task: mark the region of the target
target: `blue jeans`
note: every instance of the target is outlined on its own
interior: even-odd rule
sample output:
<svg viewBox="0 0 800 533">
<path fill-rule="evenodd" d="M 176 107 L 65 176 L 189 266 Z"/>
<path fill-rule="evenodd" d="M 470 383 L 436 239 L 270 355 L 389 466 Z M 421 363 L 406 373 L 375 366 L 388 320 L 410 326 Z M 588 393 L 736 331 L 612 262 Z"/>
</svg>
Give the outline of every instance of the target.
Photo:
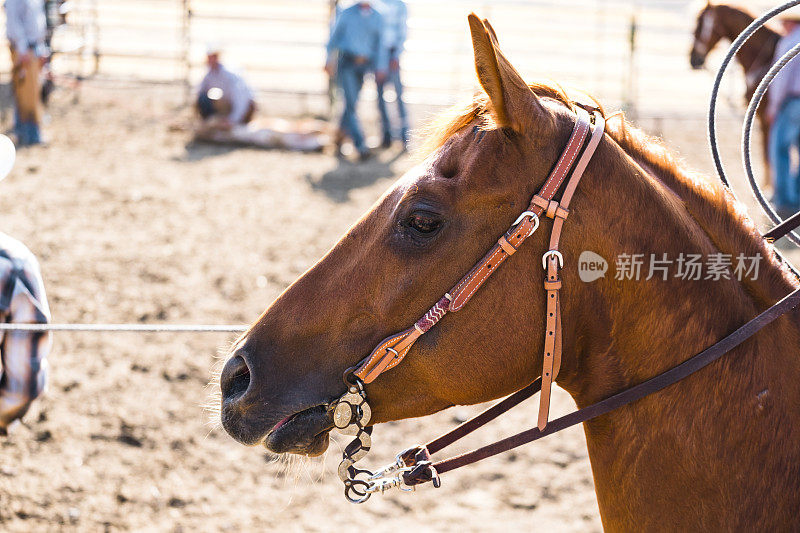
<svg viewBox="0 0 800 533">
<path fill-rule="evenodd" d="M 351 56 L 343 55 L 338 62 L 337 76 L 339 84 L 344 94 L 345 107 L 341 119 L 341 127 L 351 138 L 357 150 L 361 153 L 367 151 L 363 131 L 357 116 L 357 106 L 360 92 L 362 88 L 365 75 L 372 69 L 368 62 L 359 65 Z"/>
<path fill-rule="evenodd" d="M 791 157 L 792 150 L 800 150 L 800 98 L 794 97 L 786 100 L 780 108 L 770 132 L 769 147 L 769 157 L 773 170 L 774 188 L 775 192 L 774 201 L 777 207 L 791 209 L 800 209 L 800 169 L 792 168 Z"/>
<path fill-rule="evenodd" d="M 40 127 L 36 122 L 30 121 L 22 121 L 19 117 L 19 112 L 15 107 L 14 127 L 14 131 L 17 137 L 17 141 L 20 146 L 38 144 L 42 142 Z"/>
<path fill-rule="evenodd" d="M 384 140 L 389 142 L 392 138 L 392 128 L 387 109 L 387 104 L 384 98 L 384 87 L 386 83 L 391 83 L 394 87 L 395 91 L 399 117 L 401 122 L 400 137 L 403 142 L 408 142 L 409 124 L 405 104 L 403 100 L 403 85 L 401 80 L 399 67 L 395 69 L 390 68 L 385 82 L 377 84 L 378 109 L 380 114 Z"/>
</svg>

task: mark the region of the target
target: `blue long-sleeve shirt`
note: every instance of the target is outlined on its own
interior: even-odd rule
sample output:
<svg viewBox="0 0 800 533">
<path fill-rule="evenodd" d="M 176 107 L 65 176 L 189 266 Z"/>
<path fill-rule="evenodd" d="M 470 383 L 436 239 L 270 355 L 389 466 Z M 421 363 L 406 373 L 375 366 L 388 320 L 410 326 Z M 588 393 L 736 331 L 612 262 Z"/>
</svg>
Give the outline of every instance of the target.
<svg viewBox="0 0 800 533">
<path fill-rule="evenodd" d="M 404 0 L 381 0 L 381 12 L 385 22 L 384 45 L 397 56 L 403 51 L 405 42 L 407 37 L 407 20 L 408 14 L 406 4 Z"/>
<path fill-rule="evenodd" d="M 336 20 L 327 46 L 328 58 L 329 63 L 335 50 L 343 53 L 367 58 L 372 64 L 376 71 L 387 71 L 389 61 L 388 50 L 384 44 L 385 34 L 385 23 L 382 14 L 372 6 L 365 10 L 357 3 L 341 12 Z"/>
<path fill-rule="evenodd" d="M 5 6 L 7 25 L 7 37 L 16 51 L 21 54 L 32 49 L 36 54 L 41 56 L 46 54 L 44 41 L 46 32 L 46 22 L 44 0 L 5 0 Z"/>
</svg>

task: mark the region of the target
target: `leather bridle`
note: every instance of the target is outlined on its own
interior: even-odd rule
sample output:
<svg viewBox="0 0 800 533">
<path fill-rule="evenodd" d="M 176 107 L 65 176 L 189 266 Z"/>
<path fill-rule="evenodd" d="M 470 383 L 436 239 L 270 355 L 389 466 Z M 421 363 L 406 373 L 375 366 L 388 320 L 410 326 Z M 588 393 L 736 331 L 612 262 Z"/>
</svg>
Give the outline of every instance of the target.
<svg viewBox="0 0 800 533">
<path fill-rule="evenodd" d="M 683 363 L 649 380 L 592 405 L 548 423 L 551 387 L 559 372 L 561 363 L 562 337 L 560 298 L 561 279 L 559 274 L 564 262 L 559 246 L 562 229 L 569 214 L 569 204 L 581 178 L 604 134 L 605 120 L 601 112 L 594 107 L 575 104 L 576 121 L 568 143 L 541 189 L 533 197 L 528 207 L 477 264 L 449 291 L 410 328 L 386 338 L 359 364 L 345 372 L 344 378 L 349 391 L 331 404 L 335 427 L 342 433 L 356 437 L 345 449 L 338 473 L 345 485 L 345 495 L 351 502 L 362 503 L 374 493 L 397 487 L 403 490 L 411 490 L 418 484 L 431 482 L 438 487 L 440 474 L 500 453 L 629 404 L 680 380 L 709 364 L 800 303 L 800 288 L 722 340 Z M 363 386 L 400 363 L 418 338 L 431 329 L 446 313 L 459 311 L 501 264 L 518 250 L 521 244 L 537 230 L 542 215 L 553 220 L 548 250 L 542 256 L 546 305 L 543 367 L 541 377 L 487 410 L 427 444 L 410 448 L 397 456 L 396 462 L 373 473 L 353 466 L 370 450 L 372 426 L 368 426 L 371 412 Z M 538 420 L 536 427 L 466 454 L 435 463 L 431 461 L 431 455 L 485 424 L 541 390 Z M 771 238 L 779 238 L 794 228 L 785 223 L 772 231 Z M 553 199 L 564 188 L 559 201 Z"/>
</svg>

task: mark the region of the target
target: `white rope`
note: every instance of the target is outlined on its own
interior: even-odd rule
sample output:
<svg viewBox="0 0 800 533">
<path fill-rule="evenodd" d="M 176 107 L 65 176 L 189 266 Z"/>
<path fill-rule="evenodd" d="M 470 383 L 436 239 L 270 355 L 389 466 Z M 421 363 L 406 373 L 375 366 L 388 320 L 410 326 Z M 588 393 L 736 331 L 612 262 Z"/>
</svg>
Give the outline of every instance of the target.
<svg viewBox="0 0 800 533">
<path fill-rule="evenodd" d="M 237 325 L 172 325 L 166 324 L 162 325 L 154 324 L 32 324 L 0 323 L 0 331 L 29 331 L 34 332 L 57 331 L 100 332 L 152 332 L 156 333 L 173 332 L 202 332 L 211 333 L 215 332 L 232 333 L 240 333 L 246 331 L 249 326 Z"/>
</svg>

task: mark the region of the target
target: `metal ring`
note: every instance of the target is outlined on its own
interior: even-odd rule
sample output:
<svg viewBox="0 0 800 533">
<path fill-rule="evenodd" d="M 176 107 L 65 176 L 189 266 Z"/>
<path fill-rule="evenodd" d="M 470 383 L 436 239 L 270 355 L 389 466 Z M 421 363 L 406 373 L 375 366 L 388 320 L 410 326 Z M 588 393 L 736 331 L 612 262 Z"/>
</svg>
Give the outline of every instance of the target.
<svg viewBox="0 0 800 533">
<path fill-rule="evenodd" d="M 351 480 L 350 483 L 345 483 L 345 496 L 347 500 L 353 503 L 364 503 L 370 498 L 372 493 L 369 492 L 370 484 L 364 481 L 358 480 Z M 359 492 L 355 487 L 358 486 L 363 486 L 363 492 Z M 356 496 L 351 496 L 351 493 Z"/>
<path fill-rule="evenodd" d="M 555 250 L 549 250 L 543 255 L 542 260 L 543 268 L 547 270 L 547 259 L 551 256 L 557 257 L 560 268 L 563 268 L 564 262 L 563 256 L 559 251 Z"/>
<path fill-rule="evenodd" d="M 529 217 L 534 223 L 533 227 L 527 236 L 529 237 L 538 229 L 539 225 L 539 217 L 534 213 L 530 211 L 525 211 L 517 218 L 513 225 L 514 227 L 522 222 L 524 218 Z"/>
</svg>

